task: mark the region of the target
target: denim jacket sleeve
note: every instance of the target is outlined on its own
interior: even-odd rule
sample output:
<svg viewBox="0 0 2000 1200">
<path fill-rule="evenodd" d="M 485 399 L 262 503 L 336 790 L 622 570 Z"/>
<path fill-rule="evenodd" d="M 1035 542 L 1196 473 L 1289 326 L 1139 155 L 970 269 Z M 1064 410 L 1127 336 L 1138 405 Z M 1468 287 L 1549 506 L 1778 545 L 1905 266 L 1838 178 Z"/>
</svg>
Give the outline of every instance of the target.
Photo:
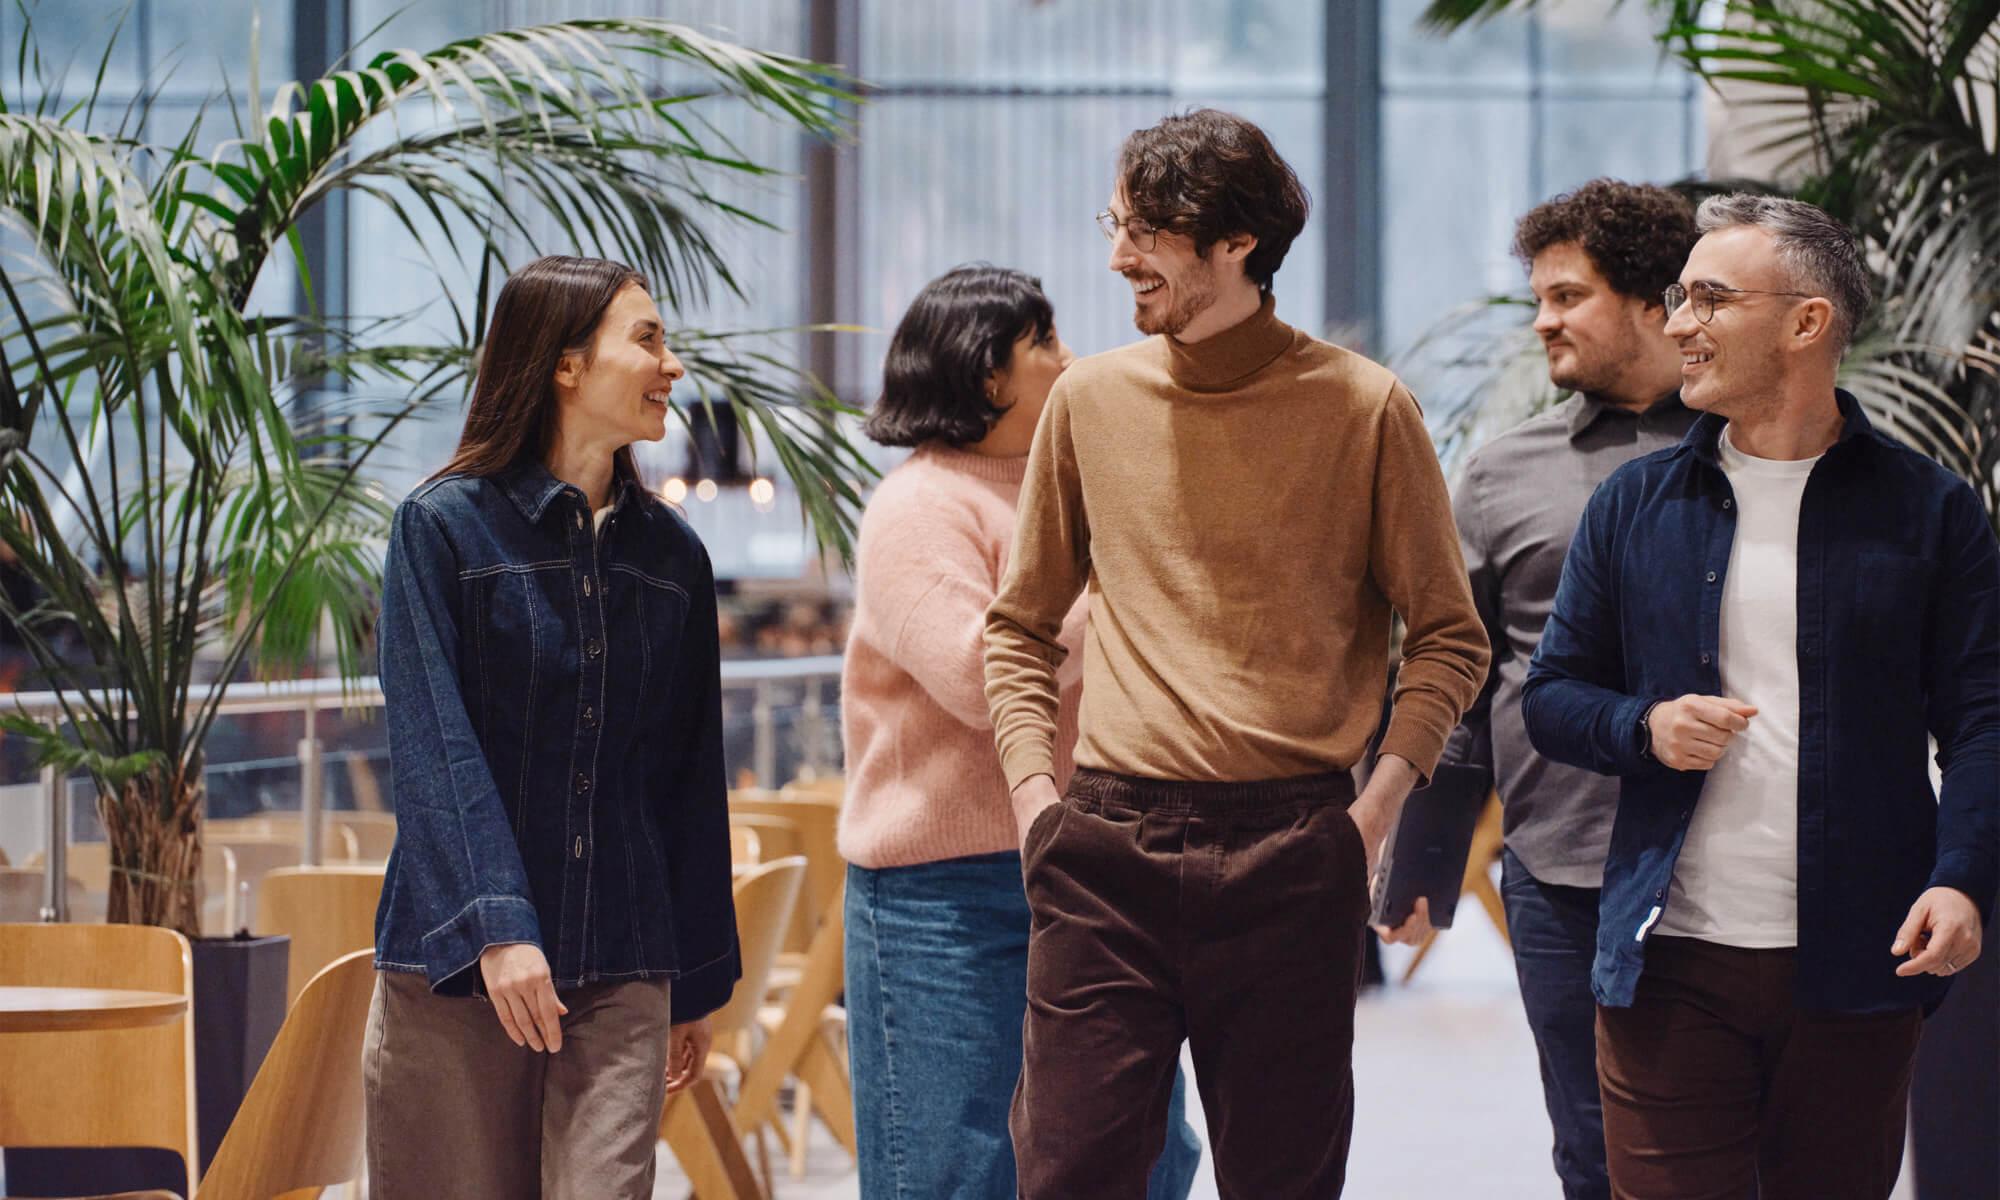
<svg viewBox="0 0 2000 1200">
<path fill-rule="evenodd" d="M 1593 493 L 1566 554 L 1555 604 L 1531 663 L 1523 691 L 1523 716 L 1533 748 L 1548 758 L 1608 775 L 1631 775 L 1659 767 L 1643 754 L 1638 725 L 1652 700 L 1626 694 L 1615 537 L 1620 471 Z"/>
<path fill-rule="evenodd" d="M 472 991 L 479 979 L 460 979 L 488 945 L 541 942 L 541 933 L 521 857 L 485 755 L 473 729 L 460 686 L 457 557 L 438 514 L 420 496 L 404 501 L 395 514 L 388 546 L 378 641 L 399 828 L 396 886 L 414 896 L 424 932 L 421 941 L 423 965 L 433 990 Z"/>
<path fill-rule="evenodd" d="M 1957 483 L 1950 499 L 1943 576 L 1931 599 L 1924 645 L 1928 726 L 1935 739 L 1943 781 L 1939 799 L 1937 859 L 1929 886 L 1951 886 L 1966 894 L 1990 921 L 2000 883 L 2000 770 L 2000 547 L 1977 499 L 1968 485 Z"/>
<path fill-rule="evenodd" d="M 667 852 L 679 969 L 671 990 L 671 1021 L 677 1024 L 698 1019 L 724 1006 L 741 974 L 731 879 L 727 785 L 723 759 L 718 617 L 712 566 L 705 549 L 696 544 L 699 572 L 690 589 L 690 602 L 678 657 L 669 728 L 677 743 L 663 823 L 669 834 Z"/>
</svg>

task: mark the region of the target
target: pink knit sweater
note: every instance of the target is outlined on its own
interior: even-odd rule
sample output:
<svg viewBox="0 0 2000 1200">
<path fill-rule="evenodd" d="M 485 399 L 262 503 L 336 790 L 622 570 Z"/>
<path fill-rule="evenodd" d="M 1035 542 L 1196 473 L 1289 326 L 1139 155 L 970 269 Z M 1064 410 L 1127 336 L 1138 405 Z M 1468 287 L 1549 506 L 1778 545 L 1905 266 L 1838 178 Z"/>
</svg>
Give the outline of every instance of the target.
<svg viewBox="0 0 2000 1200">
<path fill-rule="evenodd" d="M 838 829 L 839 852 L 850 862 L 870 868 L 908 865 L 1019 848 L 1015 817 L 993 738 L 984 688 L 983 641 L 986 613 L 1005 571 L 1027 458 L 995 459 L 935 445 L 919 449 L 881 481 L 862 516 L 856 559 L 856 605 L 843 668 L 841 700 L 847 789 Z M 1059 787 L 1068 777 L 1076 734 L 1086 602 L 1079 598 L 1060 635 L 1071 651 L 1057 677 L 1061 688 L 1056 777 Z"/>
</svg>

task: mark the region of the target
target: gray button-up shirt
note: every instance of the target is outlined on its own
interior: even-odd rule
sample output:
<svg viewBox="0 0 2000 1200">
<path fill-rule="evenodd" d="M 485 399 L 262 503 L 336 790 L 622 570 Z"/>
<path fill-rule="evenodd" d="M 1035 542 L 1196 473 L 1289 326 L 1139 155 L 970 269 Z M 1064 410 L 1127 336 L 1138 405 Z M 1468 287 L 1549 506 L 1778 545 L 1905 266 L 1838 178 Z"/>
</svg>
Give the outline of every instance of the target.
<svg viewBox="0 0 2000 1200">
<path fill-rule="evenodd" d="M 1586 503 L 1597 486 L 1625 461 L 1679 442 L 1696 417 L 1674 394 L 1636 415 L 1575 393 L 1568 401 L 1515 427 L 1474 452 L 1454 496 L 1454 508 L 1476 605 L 1493 644 L 1493 664 L 1486 686 L 1445 749 L 1445 760 L 1490 766 L 1503 801 L 1505 842 L 1535 879 L 1555 885 L 1599 887 L 1618 797 L 1618 780 L 1543 759 L 1530 746 L 1521 712 L 1522 689 L 1531 659 L 1553 606 L 1564 558 Z"/>
</svg>

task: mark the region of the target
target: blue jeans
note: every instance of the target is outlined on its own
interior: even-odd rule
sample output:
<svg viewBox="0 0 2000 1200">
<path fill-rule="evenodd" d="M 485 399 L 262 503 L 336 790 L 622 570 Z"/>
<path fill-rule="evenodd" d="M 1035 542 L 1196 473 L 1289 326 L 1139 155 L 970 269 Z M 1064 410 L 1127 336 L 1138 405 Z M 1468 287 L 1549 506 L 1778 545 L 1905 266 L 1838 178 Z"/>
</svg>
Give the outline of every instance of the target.
<svg viewBox="0 0 2000 1200">
<path fill-rule="evenodd" d="M 1595 1033 L 1596 1008 L 1591 989 L 1591 970 L 1596 948 L 1600 890 L 1550 884 L 1534 879 L 1510 849 L 1503 853 L 1502 894 L 1524 1007 L 1537 1048 L 1547 1108 L 1554 1131 L 1553 1160 L 1566 1200 L 1609 1200 L 1610 1190 L 1597 1069 Z"/>
<path fill-rule="evenodd" d="M 1021 1064 L 1030 917 L 1018 853 L 1000 853 L 877 871 L 850 866 L 846 899 L 846 999 L 862 1200 L 1014 1200 L 1017 1168 L 1007 1119 Z M 1177 1069 L 1169 1111 L 1167 1139 L 1147 1181 L 1150 1200 L 1186 1200 L 1200 1159 L 1202 1146 L 1185 1121 L 1185 1082 Z"/>
</svg>

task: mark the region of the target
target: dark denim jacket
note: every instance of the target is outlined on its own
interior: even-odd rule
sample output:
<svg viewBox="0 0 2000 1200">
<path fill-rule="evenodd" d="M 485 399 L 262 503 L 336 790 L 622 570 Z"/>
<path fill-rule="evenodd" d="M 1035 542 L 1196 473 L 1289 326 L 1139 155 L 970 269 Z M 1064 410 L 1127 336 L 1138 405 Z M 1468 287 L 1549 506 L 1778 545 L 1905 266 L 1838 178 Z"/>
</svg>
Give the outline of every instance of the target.
<svg viewBox="0 0 2000 1200">
<path fill-rule="evenodd" d="M 1972 489 L 1937 464 L 1874 431 L 1851 395 L 1840 392 L 1843 434 L 1813 469 L 1803 495 L 1798 538 L 1797 649 L 1801 696 L 1798 796 L 1798 1000 L 1805 1007 L 1860 1012 L 1935 1005 L 1949 983 L 1936 975 L 1897 978 L 1890 946 L 1912 902 L 1931 885 L 1957 887 L 1990 915 L 2000 867 L 2000 546 Z M 1719 694 L 1720 604 L 1735 522 L 1733 493 L 1716 459 L 1721 417 L 1702 416 L 1680 445 L 1633 460 L 1609 477 L 1590 500 L 1568 553 L 1556 601 L 1525 684 L 1524 711 L 1532 743 L 1545 756 L 1623 778 L 1605 876 L 1592 990 L 1606 1006 L 1629 1006 L 1643 965 L 1645 939 L 1662 907 L 1706 773 L 1673 771 L 1641 754 L 1640 718 L 1652 702 L 1691 693 Z M 1927 771 L 1927 734 L 1936 737 L 1944 787 L 1934 794 Z"/>
<path fill-rule="evenodd" d="M 426 974 L 435 991 L 458 995 L 478 990 L 477 958 L 487 945 L 532 941 L 545 951 L 557 986 L 647 978 L 670 978 L 673 1021 L 702 1017 L 725 1003 L 740 972 L 731 889 L 726 786 L 722 759 L 717 618 L 712 570 L 705 548 L 679 516 L 632 481 L 614 483 L 616 507 L 597 536 L 584 494 L 530 462 L 491 478 L 450 476 L 420 487 L 396 510 L 388 548 L 379 647 L 399 829 L 377 918 L 377 966 Z"/>
</svg>

